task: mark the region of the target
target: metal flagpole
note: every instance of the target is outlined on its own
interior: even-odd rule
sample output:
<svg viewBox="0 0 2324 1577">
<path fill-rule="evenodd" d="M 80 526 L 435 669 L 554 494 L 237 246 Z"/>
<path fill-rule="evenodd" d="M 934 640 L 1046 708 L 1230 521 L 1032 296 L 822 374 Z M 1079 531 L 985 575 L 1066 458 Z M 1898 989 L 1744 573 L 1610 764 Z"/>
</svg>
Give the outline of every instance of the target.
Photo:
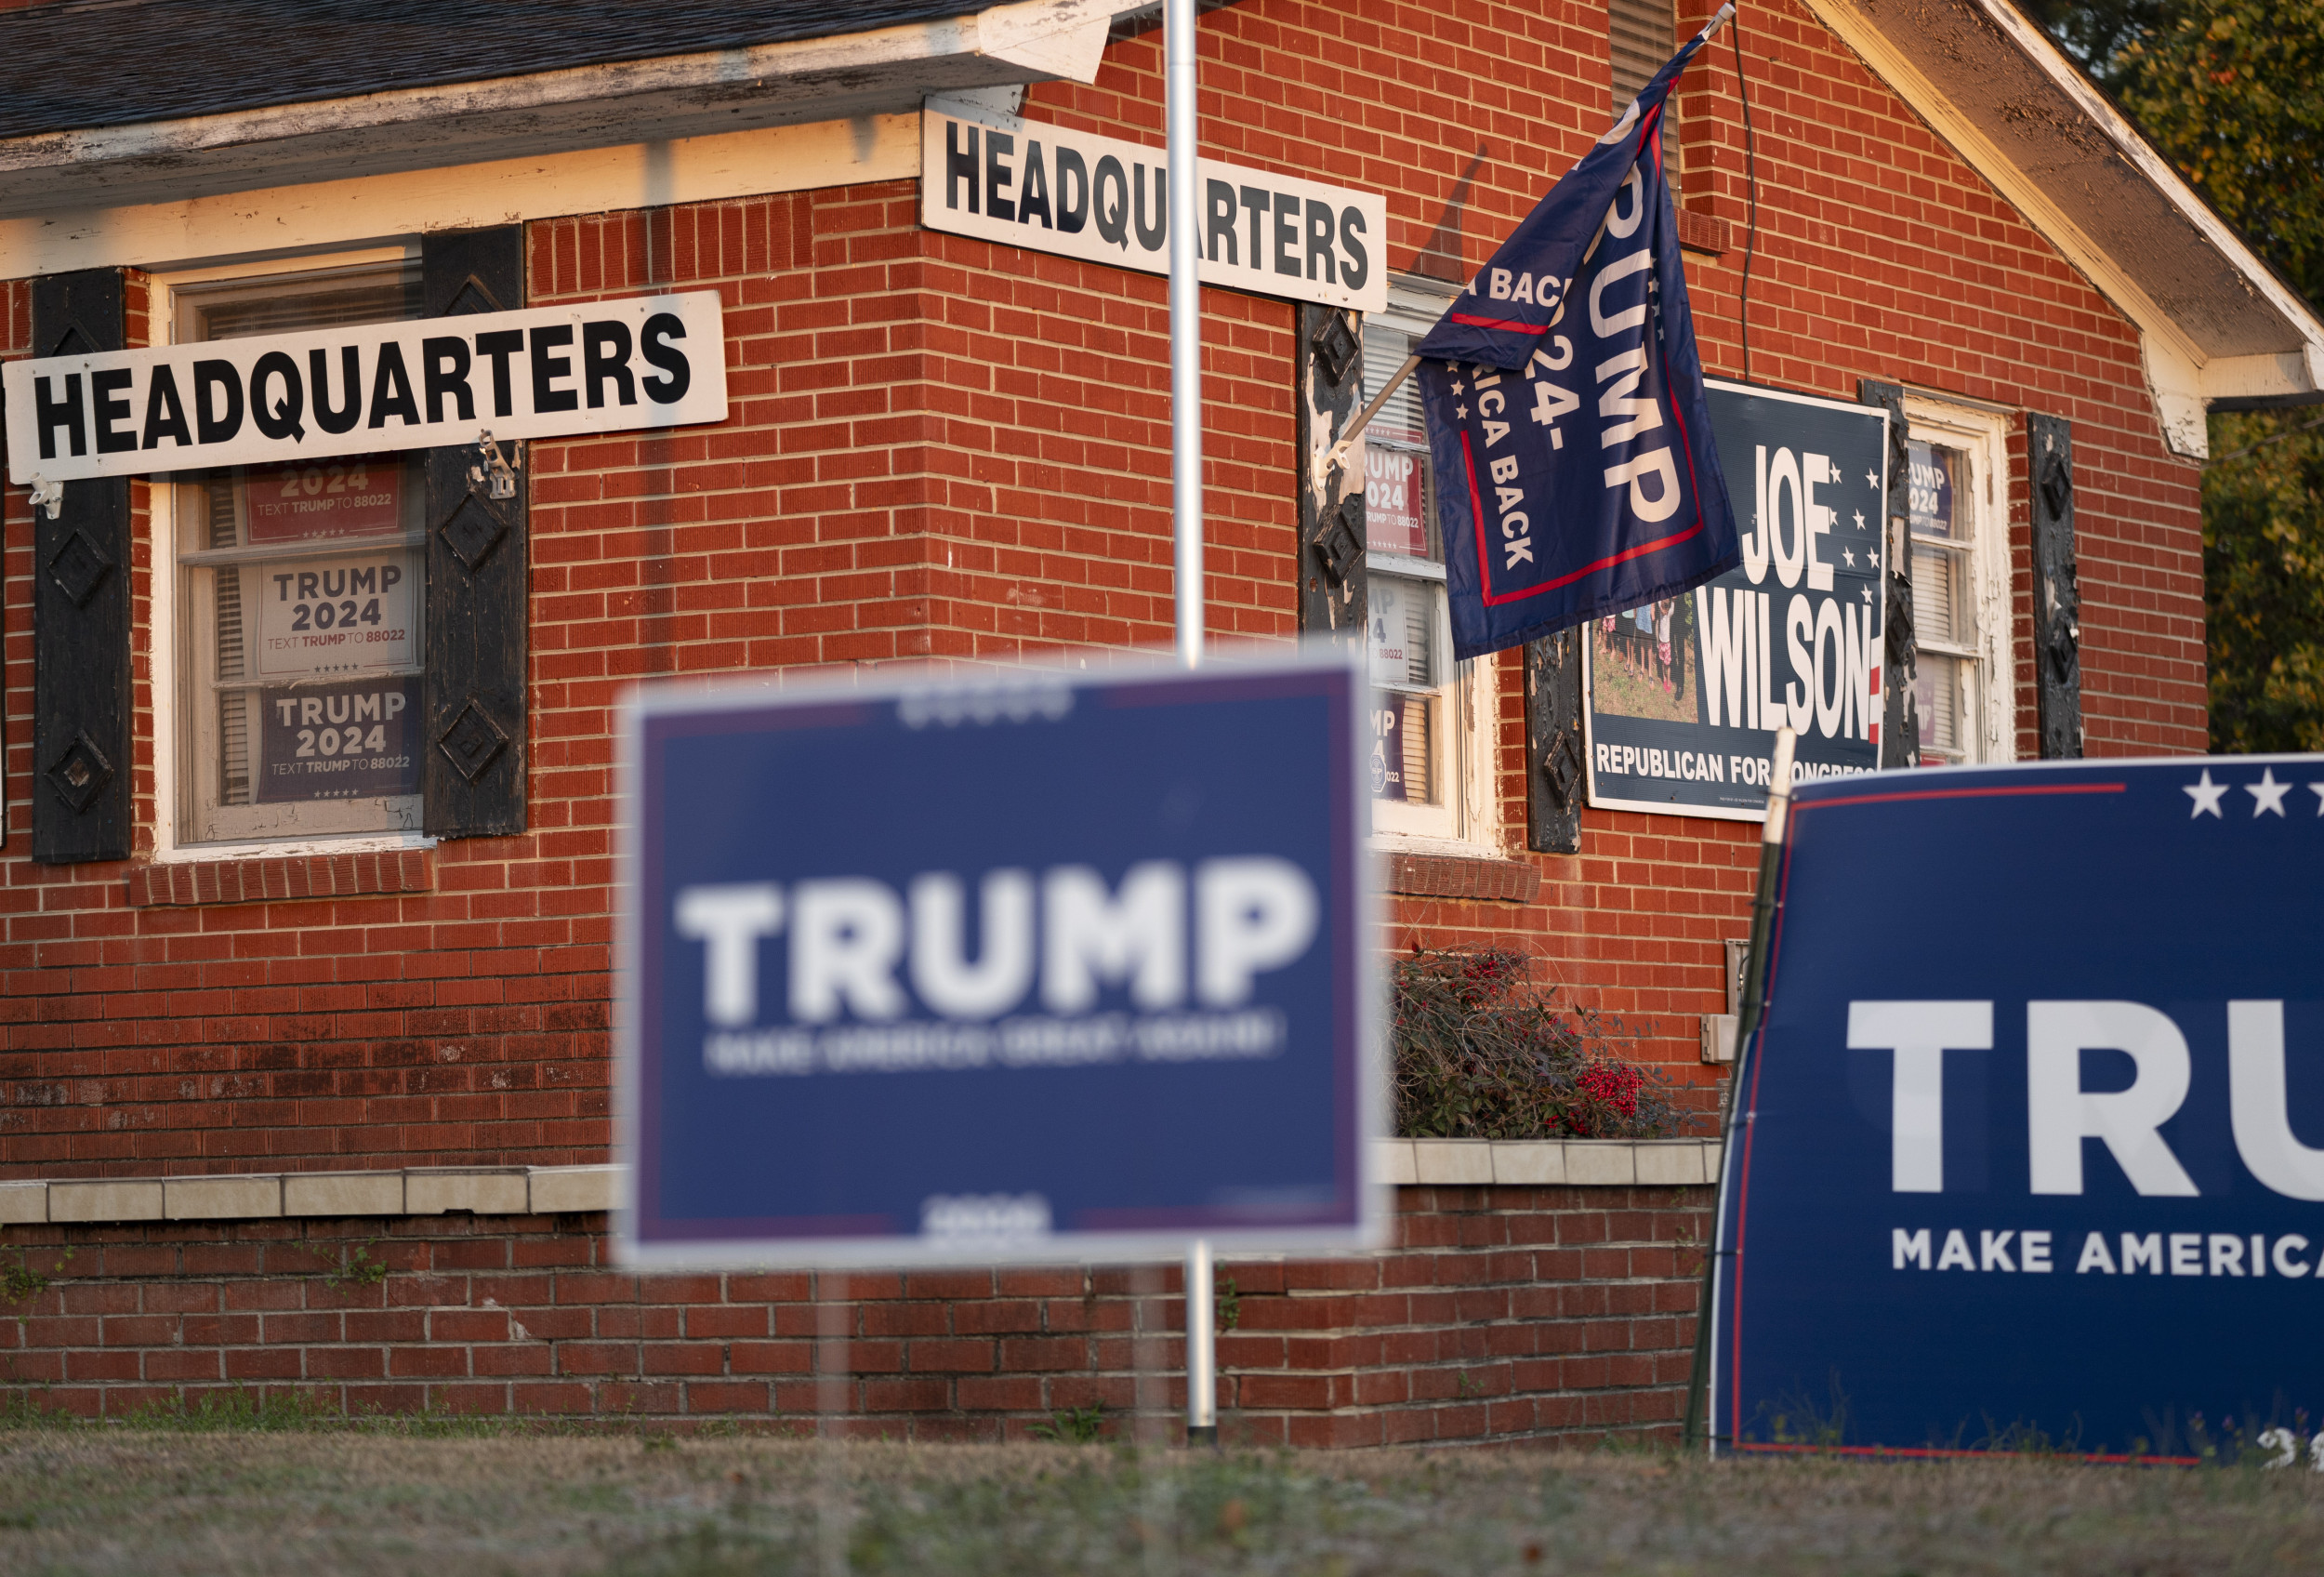
<svg viewBox="0 0 2324 1577">
<path fill-rule="evenodd" d="M 1195 164 L 1198 144 L 1194 0 L 1167 0 L 1165 21 L 1165 77 L 1168 179 L 1173 517 L 1175 546 L 1174 587 L 1177 653 L 1183 667 L 1200 666 L 1205 622 L 1201 360 Z"/>
<path fill-rule="evenodd" d="M 1420 357 L 1411 356 L 1393 374 L 1356 416 L 1317 468 L 1317 475 L 1327 474 L 1355 443 L 1390 397 L 1418 368 Z M 1708 45 L 1735 15 L 1735 5 L 1729 0 L 1706 24 L 1697 36 L 1697 42 Z"/>
<path fill-rule="evenodd" d="M 1175 627 L 1177 655 L 1189 669 L 1201 666 L 1205 629 L 1204 529 L 1200 311 L 1195 172 L 1198 144 L 1195 0 L 1165 0 L 1165 83 L 1168 177 Z M 1199 1238 L 1188 1246 L 1184 1277 L 1188 1443 L 1215 1444 L 1215 1337 L 1209 1243 Z"/>
</svg>

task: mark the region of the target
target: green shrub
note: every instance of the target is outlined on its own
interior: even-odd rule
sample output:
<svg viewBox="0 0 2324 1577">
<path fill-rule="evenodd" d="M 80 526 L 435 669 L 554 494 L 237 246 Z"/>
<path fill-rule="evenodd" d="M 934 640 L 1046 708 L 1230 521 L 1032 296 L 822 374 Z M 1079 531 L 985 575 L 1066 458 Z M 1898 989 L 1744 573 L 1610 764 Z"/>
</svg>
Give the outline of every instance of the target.
<svg viewBox="0 0 2324 1577">
<path fill-rule="evenodd" d="M 1499 948 L 1472 952 L 1418 949 L 1395 964 L 1391 1016 L 1395 1132 L 1401 1136 L 1515 1139 L 1563 1137 L 1657 1137 L 1673 1133 L 1682 1119 L 1660 1080 L 1646 1069 L 1608 1054 L 1620 1027 L 1589 1009 L 1556 1006 L 1556 993 L 1528 988 L 1525 956 Z"/>
</svg>

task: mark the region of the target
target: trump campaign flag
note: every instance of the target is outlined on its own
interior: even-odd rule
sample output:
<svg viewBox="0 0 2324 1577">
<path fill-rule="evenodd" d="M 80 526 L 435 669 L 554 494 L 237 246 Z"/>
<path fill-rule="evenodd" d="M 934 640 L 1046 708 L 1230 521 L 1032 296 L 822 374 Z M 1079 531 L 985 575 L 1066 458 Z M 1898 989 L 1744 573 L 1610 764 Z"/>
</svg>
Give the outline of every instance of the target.
<svg viewBox="0 0 2324 1577">
<path fill-rule="evenodd" d="M 1739 563 L 1738 535 L 1716 457 L 1680 258 L 1675 211 L 1662 165 L 1660 131 L 1667 92 L 1718 24 L 1716 20 L 1669 61 L 1608 133 L 1546 194 L 1415 350 L 1438 494 L 1456 656 L 1468 659 L 1692 590 Z"/>
</svg>

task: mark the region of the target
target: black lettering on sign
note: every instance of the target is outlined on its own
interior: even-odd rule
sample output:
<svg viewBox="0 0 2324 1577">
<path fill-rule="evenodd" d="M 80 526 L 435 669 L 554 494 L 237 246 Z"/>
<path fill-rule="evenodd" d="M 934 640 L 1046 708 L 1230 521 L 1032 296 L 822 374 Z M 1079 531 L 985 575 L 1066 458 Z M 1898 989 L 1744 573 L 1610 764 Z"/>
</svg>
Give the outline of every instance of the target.
<svg viewBox="0 0 2324 1577">
<path fill-rule="evenodd" d="M 362 414 L 362 384 L 359 349 L 353 346 L 341 347 L 341 382 L 345 395 L 343 403 L 334 406 L 329 398 L 329 365 L 326 351 L 319 347 L 310 351 L 312 415 L 317 425 L 329 434 L 341 434 L 352 430 Z M 150 418 L 147 446 L 152 446 Z"/>
<path fill-rule="evenodd" d="M 589 409 L 604 406 L 604 389 L 608 381 L 615 385 L 619 404 L 631 406 L 637 403 L 634 380 L 628 363 L 632 349 L 628 326 L 618 319 L 587 322 L 583 327 L 584 378 Z"/>
<path fill-rule="evenodd" d="M 147 407 L 142 429 L 141 448 L 153 449 L 162 438 L 169 438 L 181 447 L 191 447 L 194 440 L 186 417 L 173 370 L 166 363 L 154 366 L 149 382 Z"/>
<path fill-rule="evenodd" d="M 367 427 L 374 430 L 384 428 L 389 415 L 399 416 L 406 426 L 421 426 L 418 408 L 415 398 L 400 343 L 390 339 L 380 346 L 378 361 L 375 371 Z"/>
<path fill-rule="evenodd" d="M 194 362 L 192 369 L 196 426 L 199 442 L 204 444 L 226 443 L 236 436 L 242 425 L 244 400 L 239 371 L 230 361 L 211 359 Z"/>
<path fill-rule="evenodd" d="M 117 431 L 115 423 L 132 415 L 131 403 L 126 397 L 114 397 L 130 387 L 134 376 L 128 368 L 93 371 L 90 381 L 96 430 L 96 447 L 99 454 L 134 451 L 139 445 L 135 433 Z"/>
<path fill-rule="evenodd" d="M 691 366 L 685 352 L 667 341 L 685 338 L 684 323 L 675 314 L 666 312 L 654 314 L 647 320 L 640 336 L 640 351 L 644 360 L 660 371 L 659 376 L 650 375 L 643 379 L 646 396 L 656 403 L 672 404 L 683 399 L 691 385 Z"/>
<path fill-rule="evenodd" d="M 530 356 L 535 413 L 577 410 L 580 402 L 577 391 L 554 389 L 554 381 L 573 377 L 572 361 L 570 355 L 556 355 L 551 352 L 572 347 L 574 336 L 571 325 L 538 325 L 530 330 Z"/>
<path fill-rule="evenodd" d="M 86 454 L 86 422 L 83 405 L 81 376 L 76 373 L 62 377 L 63 397 L 53 396 L 49 376 L 35 377 L 35 404 L 41 458 L 56 459 L 55 432 L 61 426 L 69 431 L 71 455 L 77 457 Z"/>
<path fill-rule="evenodd" d="M 430 336 L 422 342 L 423 377 L 428 421 L 433 423 L 443 421 L 443 402 L 448 395 L 456 403 L 458 420 L 466 422 L 476 420 L 473 394 L 469 383 L 470 357 L 467 339 L 460 336 Z"/>
<path fill-rule="evenodd" d="M 1014 137 L 996 129 L 985 134 L 984 192 L 985 211 L 988 217 L 1000 221 L 1011 221 L 1016 218 L 1014 201 L 1003 192 L 1014 181 L 1014 172 L 1005 161 L 1014 151 Z"/>
<path fill-rule="evenodd" d="M 477 335 L 474 341 L 476 353 L 489 360 L 492 367 L 494 413 L 496 417 L 508 417 L 514 412 L 509 365 L 511 356 L 523 349 L 524 338 L 522 330 L 508 329 L 483 332 Z"/>
</svg>

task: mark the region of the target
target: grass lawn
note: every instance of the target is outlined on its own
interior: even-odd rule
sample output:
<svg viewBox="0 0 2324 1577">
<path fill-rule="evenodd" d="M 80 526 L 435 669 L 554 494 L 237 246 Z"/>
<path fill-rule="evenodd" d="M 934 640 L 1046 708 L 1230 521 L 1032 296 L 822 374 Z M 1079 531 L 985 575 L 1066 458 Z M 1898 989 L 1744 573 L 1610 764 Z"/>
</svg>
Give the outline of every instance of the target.
<svg viewBox="0 0 2324 1577">
<path fill-rule="evenodd" d="M 0 1573 L 181 1573 L 675 1574 L 862 1572 L 1042 1574 L 1694 1573 L 2282 1573 L 2324 1566 L 2324 1479 L 2302 1471 L 2089 1467 L 2053 1461 L 1880 1463 L 1798 1460 L 1713 1464 L 1644 1452 L 1437 1451 L 1330 1454 L 1140 1452 L 1107 1445 L 917 1446 L 501 1430 L 441 1437 L 346 1427 L 267 1431 L 41 1426 L 0 1428 Z"/>
</svg>

